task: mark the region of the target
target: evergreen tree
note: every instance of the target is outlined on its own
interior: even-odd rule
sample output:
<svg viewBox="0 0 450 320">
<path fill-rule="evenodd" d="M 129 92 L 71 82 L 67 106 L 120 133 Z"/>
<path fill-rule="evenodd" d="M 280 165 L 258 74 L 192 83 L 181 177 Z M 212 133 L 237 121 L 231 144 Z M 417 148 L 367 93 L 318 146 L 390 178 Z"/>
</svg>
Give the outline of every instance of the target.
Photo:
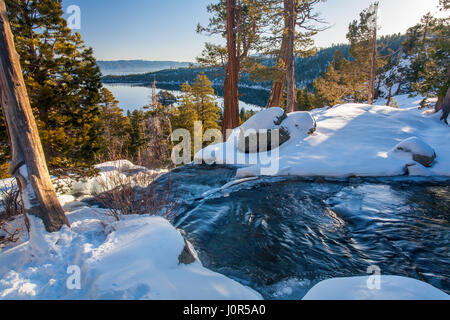
<svg viewBox="0 0 450 320">
<path fill-rule="evenodd" d="M 126 158 L 128 154 L 128 150 L 130 146 L 130 139 L 131 125 L 130 118 L 123 115 L 123 110 L 118 107 L 118 102 L 113 95 L 108 89 L 104 88 L 102 90 L 102 98 L 100 106 L 101 108 L 101 122 L 104 140 L 105 142 L 102 149 L 104 155 L 110 160 L 114 160 Z"/>
<path fill-rule="evenodd" d="M 408 73 L 409 79 L 412 83 L 412 89 L 425 97 L 424 104 L 427 98 L 438 97 L 438 101 L 435 108 L 437 112 L 442 106 L 447 92 L 450 85 L 450 18 L 434 18 L 429 12 L 421 20 L 419 24 L 409 29 L 407 33 L 407 39 L 404 44 L 407 53 L 412 61 Z M 447 0 L 441 0 L 441 10 L 447 11 L 449 5 Z"/>
<path fill-rule="evenodd" d="M 132 112 L 128 111 L 127 116 L 129 119 L 131 127 L 130 134 L 129 154 L 132 159 L 141 159 L 141 154 L 142 148 L 146 145 L 145 134 L 145 119 L 146 121 L 145 113 L 141 110 L 135 110 Z"/>
<path fill-rule="evenodd" d="M 179 99 L 179 105 L 172 118 L 172 124 L 175 129 L 181 128 L 186 129 L 191 133 L 191 137 L 194 138 L 194 121 L 201 121 L 203 129 L 202 135 L 207 129 L 220 129 L 220 109 L 215 101 L 215 94 L 210 81 L 204 73 L 198 74 L 194 83 L 192 86 L 187 83 L 183 84 L 181 90 L 183 94 Z"/>
<path fill-rule="evenodd" d="M 212 83 L 204 73 L 198 74 L 190 92 L 193 102 L 195 108 L 198 116 L 198 120 L 202 122 L 202 126 L 205 131 L 209 129 L 220 129 L 219 124 L 219 111 L 220 109 L 215 100 L 216 99 L 214 90 L 212 87 Z"/>
<path fill-rule="evenodd" d="M 252 116 L 256 114 L 256 111 L 250 110 L 246 110 L 243 108 L 241 108 L 240 115 L 240 121 L 241 125 L 251 118 Z"/>
<path fill-rule="evenodd" d="M 31 0 L 27 1 L 15 0 L 7 0 L 8 14 L 15 37 L 16 49 L 20 56 L 25 82 L 44 149 L 50 168 L 92 165 L 95 158 L 95 154 L 101 149 L 102 141 L 99 104 L 101 100 L 101 74 L 93 55 L 92 49 L 86 47 L 78 33 L 72 33 L 63 17 L 62 5 L 60 0 Z"/>
</svg>

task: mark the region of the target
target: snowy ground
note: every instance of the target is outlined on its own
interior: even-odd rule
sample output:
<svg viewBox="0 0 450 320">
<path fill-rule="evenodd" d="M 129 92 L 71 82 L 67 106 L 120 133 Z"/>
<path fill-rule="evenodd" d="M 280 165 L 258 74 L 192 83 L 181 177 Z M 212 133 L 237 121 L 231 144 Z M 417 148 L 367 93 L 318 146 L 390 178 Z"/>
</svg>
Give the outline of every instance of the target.
<svg viewBox="0 0 450 320">
<path fill-rule="evenodd" d="M 198 260 L 188 265 L 179 262 L 179 257 L 185 247 L 184 237 L 167 220 L 158 217 L 142 216 L 123 216 L 118 222 L 104 209 L 89 207 L 86 203 L 77 201 L 74 194 L 84 197 L 101 187 L 95 180 L 75 184 L 69 193 L 59 196 L 71 224 L 71 228 L 65 227 L 59 232 L 50 234 L 46 232 L 40 219 L 31 217 L 31 237 L 24 231 L 19 243 L 12 244 L 0 250 L 0 299 L 179 299 L 239 299 L 249 300 L 262 299 L 258 293 L 224 276 L 204 268 Z M 120 168 L 132 169 L 130 162 L 112 163 L 100 165 L 102 173 L 101 179 Z M 191 248 L 195 256 L 195 249 Z"/>
<path fill-rule="evenodd" d="M 401 108 L 384 107 L 385 100 L 379 101 L 379 105 L 349 104 L 339 105 L 332 108 L 324 108 L 311 111 L 317 122 L 317 130 L 314 134 L 295 136 L 275 151 L 259 154 L 258 158 L 240 153 L 231 138 L 225 143 L 207 147 L 196 155 L 197 162 L 203 160 L 209 163 L 228 164 L 244 166 L 238 172 L 238 177 L 244 177 L 264 175 L 280 175 L 338 177 L 361 176 L 396 176 L 405 175 L 405 165 L 416 164 L 411 158 L 392 151 L 397 144 L 409 138 L 416 137 L 433 148 L 438 156 L 431 168 L 425 168 L 418 165 L 412 174 L 422 176 L 450 177 L 450 128 L 439 120 L 441 114 L 434 114 L 429 111 L 417 109 L 422 97 L 411 98 L 405 95 L 395 97 Z M 267 174 L 261 169 L 272 167 Z"/>
</svg>

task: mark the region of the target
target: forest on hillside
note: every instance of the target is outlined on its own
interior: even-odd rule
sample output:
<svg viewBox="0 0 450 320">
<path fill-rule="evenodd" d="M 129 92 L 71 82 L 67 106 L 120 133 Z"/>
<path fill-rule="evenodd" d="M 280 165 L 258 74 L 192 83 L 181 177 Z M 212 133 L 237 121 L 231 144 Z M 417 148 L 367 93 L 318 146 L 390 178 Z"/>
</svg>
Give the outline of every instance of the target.
<svg viewBox="0 0 450 320">
<path fill-rule="evenodd" d="M 168 90 L 174 87 L 164 87 L 168 85 L 177 87 L 186 82 L 192 83 L 198 73 L 202 72 L 206 74 L 211 81 L 214 87 L 219 90 L 219 94 L 223 96 L 223 90 L 224 72 L 223 68 L 199 67 L 191 66 L 187 68 L 179 68 L 139 74 L 117 75 L 109 75 L 102 78 L 103 83 L 128 83 L 150 85 L 156 80 L 162 86 Z M 295 72 L 297 87 L 302 88 L 307 87 L 312 90 L 312 84 L 315 79 L 327 70 L 336 52 L 339 50 L 346 59 L 352 59 L 349 44 L 341 44 L 326 48 L 318 49 L 315 55 L 308 57 L 297 57 L 295 60 Z M 270 90 L 273 81 L 265 79 L 258 79 L 248 73 L 244 72 L 241 76 L 239 82 L 239 87 L 248 95 L 252 95 L 245 89 L 261 89 Z M 405 35 L 396 34 L 391 36 L 384 36 L 377 40 L 380 48 L 380 54 L 385 55 L 391 52 L 398 53 L 402 43 L 406 39 Z M 276 59 L 268 57 L 259 57 L 260 62 L 264 65 L 273 67 L 276 63 Z M 258 98 L 252 96 L 251 100 L 244 98 L 245 103 L 246 102 L 264 106 Z"/>
</svg>

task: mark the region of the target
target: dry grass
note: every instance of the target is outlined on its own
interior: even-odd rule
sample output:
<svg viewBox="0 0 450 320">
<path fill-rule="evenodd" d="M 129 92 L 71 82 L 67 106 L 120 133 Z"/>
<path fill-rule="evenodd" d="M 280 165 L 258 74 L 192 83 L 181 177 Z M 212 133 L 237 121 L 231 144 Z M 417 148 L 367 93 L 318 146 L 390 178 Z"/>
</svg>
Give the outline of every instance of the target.
<svg viewBox="0 0 450 320">
<path fill-rule="evenodd" d="M 23 202 L 20 190 L 17 185 L 12 182 L 1 186 L 0 191 L 0 204 L 1 208 L 0 217 L 0 248 L 12 243 L 19 241 L 23 230 L 24 224 L 29 233 L 29 221 L 24 209 Z M 24 219 L 17 219 L 20 215 Z"/>
<path fill-rule="evenodd" d="M 133 214 L 140 215 L 162 216 L 170 221 L 175 216 L 175 202 L 170 199 L 172 188 L 170 180 L 166 189 L 162 191 L 155 188 L 154 181 L 160 176 L 150 171 L 134 172 L 127 175 L 126 170 L 119 170 L 101 174 L 103 175 L 98 180 L 101 187 L 105 191 L 96 195 L 96 200 L 108 209 L 109 214 L 119 221 L 121 215 L 129 215 Z"/>
</svg>

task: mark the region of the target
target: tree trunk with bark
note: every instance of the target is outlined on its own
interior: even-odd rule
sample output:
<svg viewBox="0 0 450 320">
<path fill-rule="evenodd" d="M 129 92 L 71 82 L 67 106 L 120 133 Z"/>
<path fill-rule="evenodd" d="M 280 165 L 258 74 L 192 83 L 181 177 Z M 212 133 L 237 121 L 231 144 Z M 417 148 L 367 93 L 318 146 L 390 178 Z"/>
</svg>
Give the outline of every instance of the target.
<svg viewBox="0 0 450 320">
<path fill-rule="evenodd" d="M 368 92 L 368 103 L 369 105 L 373 104 L 375 95 L 375 86 L 377 66 L 377 21 L 378 7 L 378 3 L 373 6 L 374 13 L 373 11 L 374 16 L 373 19 L 374 19 L 372 27 L 373 28 L 373 32 L 371 44 L 370 65 L 370 74 Z"/>
<path fill-rule="evenodd" d="M 32 112 L 21 69 L 19 57 L 15 49 L 13 37 L 8 19 L 4 0 L 0 0 L 0 83 L 2 108 L 10 139 L 12 156 L 11 173 L 17 180 L 23 195 L 25 208 L 27 212 L 42 219 L 47 231 L 51 232 L 58 231 L 63 226 L 69 224 L 57 196 L 49 174 L 37 128 Z"/>
<path fill-rule="evenodd" d="M 224 137 L 226 138 L 227 130 L 234 129 L 240 125 L 239 116 L 239 94 L 238 90 L 239 70 L 240 69 L 237 45 L 236 26 L 236 0 L 227 0 L 227 37 L 228 63 L 226 69 L 226 74 L 224 86 L 224 107 L 223 126 L 222 126 Z"/>
<path fill-rule="evenodd" d="M 296 15 L 296 8 L 294 0 L 284 0 L 284 4 L 285 18 L 286 23 L 285 32 L 287 32 L 287 44 L 286 67 L 287 67 L 286 82 L 287 95 L 286 110 L 288 113 L 293 112 L 297 109 L 295 105 L 296 105 L 296 96 L 295 73 L 295 37 Z"/>
<path fill-rule="evenodd" d="M 392 86 L 390 86 L 389 89 L 388 94 L 388 98 L 386 104 L 387 106 L 391 106 L 390 105 L 392 98 Z"/>
<path fill-rule="evenodd" d="M 450 113 L 450 87 L 447 91 L 446 96 L 443 102 L 442 110 L 443 114 L 442 113 L 441 121 L 444 121 L 447 125 L 448 123 L 448 117 Z"/>
<path fill-rule="evenodd" d="M 272 85 L 271 91 L 268 103 L 266 108 L 277 107 L 281 107 L 285 86 L 287 76 L 286 67 L 287 58 L 288 52 L 287 53 L 288 46 L 287 35 L 285 32 L 283 35 L 279 57 L 276 65 L 283 67 L 278 72 L 277 76 Z"/>
<path fill-rule="evenodd" d="M 438 100 L 435 106 L 435 112 L 439 112 L 442 108 L 444 103 L 445 96 L 440 96 L 439 95 Z M 447 75 L 446 82 L 448 83 L 450 80 L 450 63 L 447 69 Z"/>
<path fill-rule="evenodd" d="M 375 84 L 377 60 L 377 30 L 375 25 L 374 32 L 372 42 L 371 46 L 372 46 L 371 54 L 370 67 L 370 75 L 368 93 L 368 103 L 369 105 L 373 104 L 375 93 Z"/>
</svg>

